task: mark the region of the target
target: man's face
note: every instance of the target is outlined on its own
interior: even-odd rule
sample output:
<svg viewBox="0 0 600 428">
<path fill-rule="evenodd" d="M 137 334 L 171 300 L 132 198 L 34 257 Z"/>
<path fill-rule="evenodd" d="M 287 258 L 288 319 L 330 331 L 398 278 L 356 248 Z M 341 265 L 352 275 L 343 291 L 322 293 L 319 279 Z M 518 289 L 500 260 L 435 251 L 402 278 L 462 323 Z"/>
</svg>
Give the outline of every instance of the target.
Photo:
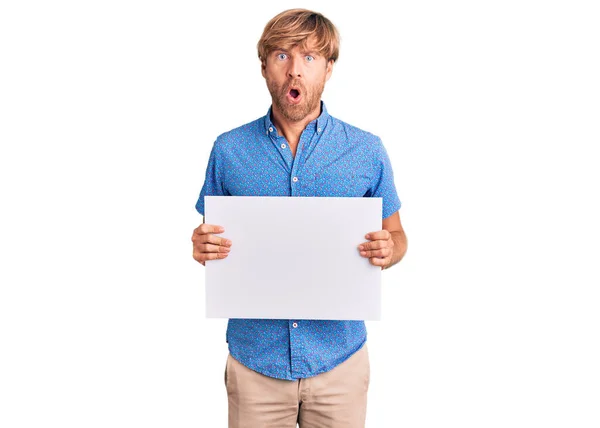
<svg viewBox="0 0 600 428">
<path fill-rule="evenodd" d="M 271 52 L 262 68 L 262 73 L 266 80 L 267 85 L 273 101 L 273 106 L 288 120 L 294 122 L 301 121 L 311 113 L 320 108 L 320 101 L 325 83 L 331 75 L 333 63 L 311 49 L 312 43 L 308 42 L 306 49 L 298 46 L 288 50 L 278 49 Z"/>
</svg>

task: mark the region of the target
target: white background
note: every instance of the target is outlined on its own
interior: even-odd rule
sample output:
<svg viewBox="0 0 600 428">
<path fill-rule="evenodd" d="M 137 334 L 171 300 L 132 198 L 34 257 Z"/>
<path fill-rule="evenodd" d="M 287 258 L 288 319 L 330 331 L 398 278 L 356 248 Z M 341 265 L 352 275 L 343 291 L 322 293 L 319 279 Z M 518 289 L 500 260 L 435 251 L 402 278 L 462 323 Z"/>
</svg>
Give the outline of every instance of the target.
<svg viewBox="0 0 600 428">
<path fill-rule="evenodd" d="M 226 397 L 223 381 L 226 321 L 204 319 L 203 268 L 192 259 L 190 235 L 201 219 L 194 209 L 212 143 L 220 133 L 264 115 L 270 103 L 254 48 L 267 20 L 286 8 L 302 6 L 325 13 L 342 33 L 341 56 L 323 96 L 332 115 L 381 136 L 392 160 L 410 247 L 403 263 L 383 275 L 383 321 L 368 323 L 372 371 L 367 424 L 369 428 L 600 427 L 600 347 L 598 155 L 600 106 L 599 18 L 590 1 L 425 1 L 397 3 L 393 11 L 383 2 L 299 2 L 95 1 L 6 1 L 0 7 L 0 264 L 0 427 L 225 427 Z"/>
</svg>

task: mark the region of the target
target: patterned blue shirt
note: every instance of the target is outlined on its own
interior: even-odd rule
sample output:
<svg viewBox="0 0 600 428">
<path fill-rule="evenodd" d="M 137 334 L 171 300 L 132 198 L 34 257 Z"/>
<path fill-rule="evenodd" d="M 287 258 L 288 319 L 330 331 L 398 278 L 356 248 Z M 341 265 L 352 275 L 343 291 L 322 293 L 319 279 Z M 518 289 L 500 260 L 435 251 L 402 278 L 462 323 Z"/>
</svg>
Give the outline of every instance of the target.
<svg viewBox="0 0 600 428">
<path fill-rule="evenodd" d="M 219 136 L 213 146 L 207 167 L 205 181 L 196 205 L 198 212 L 204 216 L 204 196 L 300 196 L 335 197 L 381 197 L 383 219 L 400 209 L 400 202 L 395 188 L 390 160 L 379 138 L 330 116 L 322 102 L 322 114 L 307 126 L 301 135 L 294 158 L 285 138 L 279 135 L 271 120 L 271 110 L 263 117 Z M 366 329 L 364 321 L 249 319 L 248 319 L 229 319 L 226 337 L 231 355 L 250 369 L 271 377 L 290 380 L 314 376 L 332 369 L 346 360 L 366 343 Z"/>
</svg>

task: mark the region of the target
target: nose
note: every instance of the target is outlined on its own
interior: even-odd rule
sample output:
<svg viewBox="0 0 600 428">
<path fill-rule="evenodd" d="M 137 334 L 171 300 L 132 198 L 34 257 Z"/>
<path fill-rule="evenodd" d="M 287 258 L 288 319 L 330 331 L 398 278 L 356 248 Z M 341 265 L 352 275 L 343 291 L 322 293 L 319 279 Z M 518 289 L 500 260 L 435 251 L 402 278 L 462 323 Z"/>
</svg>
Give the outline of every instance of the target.
<svg viewBox="0 0 600 428">
<path fill-rule="evenodd" d="M 302 77 L 301 62 L 296 56 L 292 56 L 290 59 L 288 67 L 288 77 L 293 78 L 297 78 Z"/>
</svg>

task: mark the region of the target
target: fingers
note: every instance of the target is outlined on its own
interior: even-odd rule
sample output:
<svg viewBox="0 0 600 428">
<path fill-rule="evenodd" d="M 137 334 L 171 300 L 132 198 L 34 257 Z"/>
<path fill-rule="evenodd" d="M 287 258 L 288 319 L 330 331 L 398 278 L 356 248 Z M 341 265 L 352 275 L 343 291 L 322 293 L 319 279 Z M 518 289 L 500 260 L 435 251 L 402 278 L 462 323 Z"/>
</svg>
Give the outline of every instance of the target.
<svg viewBox="0 0 600 428">
<path fill-rule="evenodd" d="M 390 263 L 393 252 L 394 242 L 391 238 L 391 233 L 385 229 L 383 230 L 369 233 L 364 237 L 371 241 L 360 244 L 358 248 L 361 256 L 369 259 L 370 264 L 381 267 L 382 269 Z"/>
<path fill-rule="evenodd" d="M 387 230 L 383 229 L 383 230 L 368 233 L 365 237 L 367 239 L 371 241 L 382 240 L 389 240 L 391 237 L 391 233 Z"/>
<path fill-rule="evenodd" d="M 227 257 L 229 255 L 226 253 L 201 253 L 202 257 L 202 261 L 212 260 L 223 259 Z"/>
<path fill-rule="evenodd" d="M 367 250 L 369 251 L 361 250 L 360 255 L 365 258 L 368 258 L 370 264 L 381 267 L 382 269 L 388 265 L 391 262 L 392 258 L 393 251 L 391 247 L 386 247 L 376 250 Z"/>
<path fill-rule="evenodd" d="M 393 250 L 390 248 L 381 248 L 383 249 L 376 250 L 364 251 L 360 251 L 360 255 L 363 257 L 368 258 L 374 257 L 383 258 L 391 257 Z"/>
<path fill-rule="evenodd" d="M 204 261 L 210 260 L 225 259 L 228 255 L 228 253 L 224 252 L 203 252 L 199 251 L 194 248 L 193 254 L 193 258 L 197 261 L 204 265 L 205 265 Z"/>
<path fill-rule="evenodd" d="M 376 266 L 381 267 L 381 269 L 383 269 L 389 264 L 391 259 L 389 258 L 370 258 L 369 260 L 370 264 Z"/>
<path fill-rule="evenodd" d="M 393 252 L 394 242 L 391 238 L 391 234 L 387 240 L 376 240 L 360 244 L 358 248 L 362 257 L 389 257 Z M 385 234 L 379 234 L 376 236 L 385 236 Z M 370 236 L 374 236 L 376 234 L 369 234 Z"/>
<path fill-rule="evenodd" d="M 205 265 L 205 261 L 210 260 L 225 259 L 228 255 L 233 241 L 213 234 L 222 233 L 225 231 L 223 227 L 218 225 L 202 224 L 197 228 L 195 229 L 192 236 L 193 248 L 193 258 L 200 263 Z"/>
<path fill-rule="evenodd" d="M 384 248 L 393 248 L 394 244 L 393 240 L 389 239 L 391 240 L 380 240 L 368 242 L 365 242 L 359 245 L 359 250 L 376 250 Z"/>
<path fill-rule="evenodd" d="M 368 258 L 375 257 L 384 258 L 391 257 L 393 250 L 394 242 L 390 239 L 389 241 L 377 241 L 369 242 L 361 244 L 358 248 L 361 256 Z"/>
<path fill-rule="evenodd" d="M 212 234 L 219 233 L 223 233 L 224 229 L 222 226 L 205 224 L 199 225 L 199 227 L 195 229 L 191 238 L 194 243 L 194 245 L 210 243 L 211 244 L 230 247 L 232 243 L 229 239 L 219 237 Z"/>
<path fill-rule="evenodd" d="M 230 252 L 230 248 L 229 246 L 225 246 L 209 244 L 201 244 L 197 245 L 198 250 L 203 253 L 228 253 Z"/>
<path fill-rule="evenodd" d="M 194 235 L 191 240 L 196 244 L 211 244 L 219 246 L 227 247 L 231 247 L 232 243 L 231 240 L 210 234 L 203 235 Z"/>
<path fill-rule="evenodd" d="M 223 233 L 224 232 L 224 228 L 222 226 L 216 225 L 207 224 L 203 223 L 198 227 L 194 230 L 194 234 L 198 234 L 199 235 Z"/>
</svg>

